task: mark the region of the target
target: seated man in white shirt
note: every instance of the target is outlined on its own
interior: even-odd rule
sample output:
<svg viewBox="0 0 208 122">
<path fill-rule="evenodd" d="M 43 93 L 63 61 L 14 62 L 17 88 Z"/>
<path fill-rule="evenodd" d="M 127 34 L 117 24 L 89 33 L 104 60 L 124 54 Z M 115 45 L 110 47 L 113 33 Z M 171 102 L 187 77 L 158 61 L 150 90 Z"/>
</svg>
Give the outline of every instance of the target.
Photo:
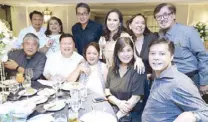
<svg viewBox="0 0 208 122">
<path fill-rule="evenodd" d="M 62 80 L 66 79 L 71 72 L 76 69 L 76 68 L 81 61 L 84 60 L 83 57 L 76 52 L 74 51 L 75 47 L 75 42 L 74 44 L 73 36 L 70 34 L 65 33 L 60 36 L 60 51 L 53 53 L 47 60 L 45 66 L 43 75 L 44 75 L 46 79 L 51 80 L 55 76 L 61 78 Z"/>
<path fill-rule="evenodd" d="M 36 35 L 37 37 L 38 35 L 40 47 L 38 48 L 42 48 L 44 45 L 46 40 L 45 39 L 45 34 L 44 34 L 46 30 L 42 25 L 43 25 L 43 14 L 41 12 L 37 11 L 32 11 L 34 12 L 31 12 L 29 16 L 31 21 L 31 26 L 28 27 L 21 30 L 18 36 L 18 39 L 16 43 L 15 42 L 15 47 L 13 48 L 21 48 L 22 40 L 23 42 L 23 37 L 28 33 L 32 33 Z"/>
</svg>

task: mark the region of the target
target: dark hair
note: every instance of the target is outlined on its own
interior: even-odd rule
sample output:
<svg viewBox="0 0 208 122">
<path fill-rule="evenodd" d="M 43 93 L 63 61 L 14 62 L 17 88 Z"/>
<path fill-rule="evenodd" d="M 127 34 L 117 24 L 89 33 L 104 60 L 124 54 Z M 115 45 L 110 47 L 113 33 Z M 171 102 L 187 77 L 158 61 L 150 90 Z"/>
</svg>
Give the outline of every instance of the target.
<svg viewBox="0 0 208 122">
<path fill-rule="evenodd" d="M 56 20 L 59 24 L 61 26 L 59 34 L 62 34 L 63 32 L 63 26 L 62 22 L 59 18 L 52 16 L 54 17 L 51 17 L 47 23 L 47 28 L 45 32 L 45 35 L 48 36 L 52 34 L 52 33 L 49 28 L 50 24 L 51 19 L 52 20 Z"/>
<path fill-rule="evenodd" d="M 145 26 L 144 33 L 142 34 L 146 35 L 152 32 L 148 29 L 146 20 L 145 16 L 140 13 L 139 13 L 134 15 L 126 22 L 127 26 L 127 30 L 130 35 L 130 37 L 131 35 L 134 41 L 135 41 L 137 37 L 135 35 L 131 29 L 130 30 L 129 26 L 132 22 L 134 19 L 135 18 L 138 16 L 144 17 L 143 18 L 145 22 Z"/>
<path fill-rule="evenodd" d="M 43 14 L 41 12 L 34 10 L 36 11 L 34 11 L 29 14 L 30 20 L 32 20 L 33 15 L 36 14 L 41 15 L 39 16 L 43 17 Z"/>
<path fill-rule="evenodd" d="M 170 13 L 176 14 L 176 9 L 175 5 L 174 5 L 170 3 L 162 3 L 158 5 L 157 5 L 155 9 L 154 10 L 154 19 L 155 17 L 155 16 L 161 9 L 162 8 L 166 6 L 168 7 L 168 9 L 172 12 Z"/>
<path fill-rule="evenodd" d="M 167 44 L 168 46 L 168 50 L 170 51 L 171 55 L 173 55 L 175 50 L 175 47 L 173 42 L 163 37 L 161 38 L 159 38 L 153 41 L 149 44 L 149 50 L 150 52 L 150 47 L 157 44 Z"/>
<path fill-rule="evenodd" d="M 81 3 L 83 2 L 79 3 L 76 5 L 76 12 L 77 14 L 77 9 L 80 7 L 86 8 L 89 14 L 90 12 L 90 8 L 88 4 L 86 3 Z"/>
<path fill-rule="evenodd" d="M 68 33 L 64 33 L 60 36 L 59 41 L 61 44 L 61 40 L 64 38 L 68 37 L 72 38 L 73 42 L 74 40 L 72 34 Z"/>
<path fill-rule="evenodd" d="M 120 66 L 121 62 L 118 57 L 118 54 L 121 50 L 122 52 L 122 50 L 126 45 L 130 45 L 133 51 L 133 49 L 134 45 L 130 37 L 119 37 L 116 42 L 114 50 L 113 58 L 114 60 L 112 66 L 114 72 L 115 70 L 116 75 L 117 74 L 119 69 L 119 64 Z M 130 61 L 128 65 L 129 65 L 129 66 L 134 64 L 134 56 L 131 61 Z"/>
<path fill-rule="evenodd" d="M 117 40 L 117 38 L 119 38 L 122 32 L 125 32 L 126 30 L 123 25 L 123 16 L 121 12 L 117 9 L 112 9 L 114 10 L 109 11 L 106 16 L 105 18 L 104 29 L 104 36 L 107 42 L 108 40 L 109 42 L 110 36 L 110 31 L 107 26 L 107 21 L 109 14 L 114 12 L 118 14 L 120 23 L 121 24 L 118 29 L 118 32 L 113 36 L 113 40 Z"/>
<path fill-rule="evenodd" d="M 99 57 L 100 53 L 100 49 L 99 44 L 95 42 L 92 42 L 90 43 L 86 46 L 84 50 L 83 55 L 85 59 L 86 60 L 87 60 L 86 57 L 86 52 L 89 47 L 92 46 L 97 50 L 98 54 Z"/>
</svg>

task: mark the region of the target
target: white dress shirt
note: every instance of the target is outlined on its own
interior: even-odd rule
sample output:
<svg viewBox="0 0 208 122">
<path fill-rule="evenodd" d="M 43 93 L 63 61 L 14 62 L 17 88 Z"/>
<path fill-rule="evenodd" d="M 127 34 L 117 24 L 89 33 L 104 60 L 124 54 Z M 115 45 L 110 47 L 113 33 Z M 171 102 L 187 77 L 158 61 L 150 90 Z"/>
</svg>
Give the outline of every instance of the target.
<svg viewBox="0 0 208 122">
<path fill-rule="evenodd" d="M 43 74 L 44 76 L 51 75 L 49 76 L 59 75 L 65 78 L 67 78 L 69 74 L 71 74 L 72 71 L 76 69 L 78 65 L 83 59 L 83 57 L 76 52 L 74 51 L 71 57 L 67 58 L 63 57 L 61 53 L 61 51 L 58 51 L 52 54 L 51 55 L 47 60 L 45 66 Z"/>
<path fill-rule="evenodd" d="M 41 27 L 40 31 L 38 32 L 37 33 L 33 26 L 30 26 L 21 30 L 18 36 L 18 39 L 15 45 L 14 44 L 14 48 L 21 48 L 21 47 L 23 40 L 24 36 L 28 33 L 32 33 L 36 35 L 37 37 L 38 35 L 40 47 L 39 48 L 43 47 L 46 41 L 45 31 L 46 31 L 45 27 Z"/>
</svg>

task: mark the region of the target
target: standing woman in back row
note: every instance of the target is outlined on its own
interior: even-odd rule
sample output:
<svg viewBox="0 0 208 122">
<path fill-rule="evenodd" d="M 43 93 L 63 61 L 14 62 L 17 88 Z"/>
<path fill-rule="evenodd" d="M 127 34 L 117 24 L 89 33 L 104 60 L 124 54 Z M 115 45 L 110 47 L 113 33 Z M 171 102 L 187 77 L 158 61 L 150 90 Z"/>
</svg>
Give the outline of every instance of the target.
<svg viewBox="0 0 208 122">
<path fill-rule="evenodd" d="M 151 42 L 157 38 L 157 36 L 155 35 L 148 29 L 146 20 L 144 15 L 140 14 L 133 15 L 127 22 L 127 29 L 134 42 L 134 56 L 137 62 L 137 64 L 143 65 L 143 70 L 145 70 L 147 74 L 148 80 L 152 73 L 152 70 L 149 64 L 148 59 L 148 53 L 149 49 L 148 46 Z"/>
<path fill-rule="evenodd" d="M 59 18 L 55 17 L 50 17 L 52 18 L 48 21 L 47 26 L 47 30 L 45 32 L 45 38 L 46 42 L 44 47 L 39 49 L 42 52 L 46 54 L 47 58 L 53 53 L 59 51 L 60 49 L 59 39 L 61 35 L 62 33 L 63 35 L 63 27 L 62 22 Z"/>
<path fill-rule="evenodd" d="M 114 10 L 109 11 L 106 16 L 105 20 L 104 29 L 104 35 L 100 38 L 99 43 L 101 51 L 101 57 L 105 60 L 108 67 L 112 66 L 113 58 L 113 53 L 116 41 L 119 37 L 125 37 L 129 36 L 129 34 L 125 32 L 125 29 L 123 25 L 123 17 L 122 13 L 118 10 L 116 9 L 112 9 Z"/>
</svg>

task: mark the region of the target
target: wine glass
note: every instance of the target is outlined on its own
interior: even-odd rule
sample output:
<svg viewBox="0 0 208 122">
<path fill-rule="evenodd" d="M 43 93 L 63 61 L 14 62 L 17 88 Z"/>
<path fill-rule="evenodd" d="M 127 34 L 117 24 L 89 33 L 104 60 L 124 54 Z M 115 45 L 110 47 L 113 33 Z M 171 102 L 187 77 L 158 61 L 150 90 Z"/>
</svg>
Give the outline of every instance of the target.
<svg viewBox="0 0 208 122">
<path fill-rule="evenodd" d="M 32 68 L 29 68 L 25 69 L 25 78 L 29 80 L 31 80 L 33 76 L 33 69 Z"/>
<path fill-rule="evenodd" d="M 67 122 L 67 116 L 64 114 L 55 114 L 54 119 L 55 117 L 55 122 Z"/>
<path fill-rule="evenodd" d="M 12 83 L 9 87 L 9 91 L 13 94 L 13 99 L 16 100 L 17 96 L 16 98 L 16 93 L 19 89 L 19 84 L 15 83 L 13 85 Z"/>
<path fill-rule="evenodd" d="M 55 99 L 57 102 L 58 98 L 57 96 L 59 95 L 57 95 L 58 93 L 58 84 L 57 86 L 58 82 L 59 81 L 53 81 L 54 83 L 53 82 L 52 87 L 55 91 Z"/>
<path fill-rule="evenodd" d="M 28 94 L 31 87 L 31 80 L 27 79 L 25 79 L 25 80 L 22 84 L 23 88 L 26 90 L 26 94 L 27 92 Z M 27 98 L 28 100 L 28 96 L 27 94 Z"/>
</svg>

